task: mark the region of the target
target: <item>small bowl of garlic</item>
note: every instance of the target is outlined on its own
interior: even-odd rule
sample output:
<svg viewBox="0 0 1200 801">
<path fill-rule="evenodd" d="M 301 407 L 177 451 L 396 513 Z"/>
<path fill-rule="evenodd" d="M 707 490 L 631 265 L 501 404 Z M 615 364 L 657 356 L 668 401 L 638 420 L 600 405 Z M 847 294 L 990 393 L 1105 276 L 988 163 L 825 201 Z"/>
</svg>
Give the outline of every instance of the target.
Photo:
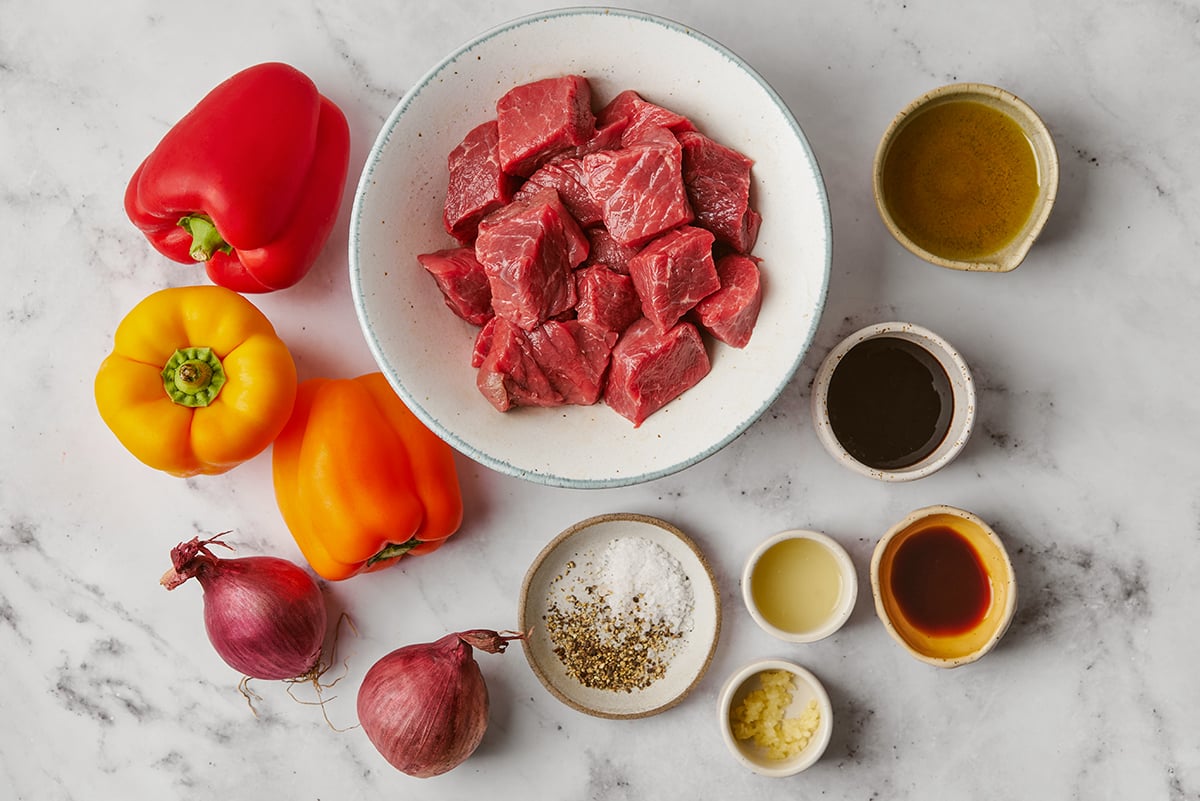
<svg viewBox="0 0 1200 801">
<path fill-rule="evenodd" d="M 819 760 L 828 746 L 832 733 L 832 704 L 822 683 L 807 669 L 785 660 L 763 659 L 745 665 L 727 680 L 720 695 L 718 710 L 719 723 L 724 741 L 736 759 L 755 773 L 770 777 L 790 776 L 809 768 Z"/>
</svg>

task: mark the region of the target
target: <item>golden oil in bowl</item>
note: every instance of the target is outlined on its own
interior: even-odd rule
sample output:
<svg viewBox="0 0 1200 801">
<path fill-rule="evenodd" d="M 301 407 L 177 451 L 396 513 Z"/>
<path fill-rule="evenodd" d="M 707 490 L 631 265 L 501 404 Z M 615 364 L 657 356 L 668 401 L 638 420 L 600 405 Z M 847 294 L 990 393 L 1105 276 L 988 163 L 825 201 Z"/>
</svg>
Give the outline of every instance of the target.
<svg viewBox="0 0 1200 801">
<path fill-rule="evenodd" d="M 911 252 L 935 264 L 956 269 L 1002 271 L 1012 270 L 1022 261 L 1048 217 L 1057 190 L 1058 166 L 1055 146 L 1043 122 L 1028 105 L 1009 92 L 982 84 L 958 84 L 931 91 L 911 103 L 889 126 L 876 155 L 874 185 L 877 208 L 891 233 Z"/>
</svg>

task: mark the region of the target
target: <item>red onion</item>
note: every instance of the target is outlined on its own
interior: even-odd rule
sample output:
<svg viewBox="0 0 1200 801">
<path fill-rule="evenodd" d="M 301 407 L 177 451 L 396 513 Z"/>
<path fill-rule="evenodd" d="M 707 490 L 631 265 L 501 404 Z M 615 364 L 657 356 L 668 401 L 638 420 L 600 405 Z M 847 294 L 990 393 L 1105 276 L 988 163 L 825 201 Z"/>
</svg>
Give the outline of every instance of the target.
<svg viewBox="0 0 1200 801">
<path fill-rule="evenodd" d="M 479 745 L 487 726 L 489 705 L 487 687 L 473 655 L 473 647 L 492 653 L 504 652 L 510 640 L 524 639 L 520 633 L 474 630 L 447 635 L 436 642 L 410 645 L 394 651 L 380 659 L 367 673 L 360 687 L 357 701 L 358 719 L 371 742 L 391 765 L 408 775 L 425 778 L 443 774 L 465 761 Z"/>
<path fill-rule="evenodd" d="M 203 541 L 195 537 L 171 550 L 172 565 L 160 582 L 170 591 L 194 576 L 203 588 L 205 626 L 211 643 L 225 662 L 248 677 L 267 680 L 313 678 L 320 673 L 319 663 L 326 630 L 326 609 L 318 586 L 308 573 L 288 560 L 266 556 L 218 559 L 208 547 L 213 544 L 230 547 L 216 536 Z"/>
</svg>

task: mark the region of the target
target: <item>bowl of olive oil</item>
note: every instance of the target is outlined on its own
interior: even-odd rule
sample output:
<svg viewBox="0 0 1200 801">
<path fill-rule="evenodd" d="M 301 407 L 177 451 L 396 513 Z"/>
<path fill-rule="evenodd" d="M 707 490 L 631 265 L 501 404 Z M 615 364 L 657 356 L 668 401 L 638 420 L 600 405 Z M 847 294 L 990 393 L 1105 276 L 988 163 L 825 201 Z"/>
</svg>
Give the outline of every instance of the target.
<svg viewBox="0 0 1200 801">
<path fill-rule="evenodd" d="M 910 252 L 936 265 L 959 270 L 1006 272 L 1020 266 L 1049 217 L 1058 189 L 1059 165 L 1055 143 L 1044 122 L 1028 104 L 1007 90 L 981 83 L 961 83 L 936 88 L 912 101 L 889 125 L 876 152 L 873 175 L 874 198 L 881 218 L 892 235 Z"/>
</svg>

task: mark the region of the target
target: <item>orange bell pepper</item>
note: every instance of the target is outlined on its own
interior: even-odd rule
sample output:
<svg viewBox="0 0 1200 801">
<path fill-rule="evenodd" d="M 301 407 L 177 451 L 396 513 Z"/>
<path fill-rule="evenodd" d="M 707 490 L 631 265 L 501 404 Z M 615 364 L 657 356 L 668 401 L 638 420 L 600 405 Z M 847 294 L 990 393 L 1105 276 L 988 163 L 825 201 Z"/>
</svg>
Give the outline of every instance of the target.
<svg viewBox="0 0 1200 801">
<path fill-rule="evenodd" d="M 437 549 L 461 526 L 463 512 L 462 498 L 451 447 L 424 426 L 400 399 L 378 371 L 351 379 L 311 379 L 300 383 L 292 417 L 273 445 L 273 471 L 276 500 L 283 518 L 312 570 L 330 581 L 390 566 L 406 554 L 421 555 Z"/>
<path fill-rule="evenodd" d="M 127 449 L 147 465 L 180 477 L 222 473 L 266 450 L 289 419 L 297 389 L 297 377 L 292 355 L 264 314 L 247 299 L 233 291 L 216 285 L 163 289 L 146 297 L 127 314 L 115 331 L 113 352 L 102 362 L 93 384 L 99 415 Z"/>
</svg>

